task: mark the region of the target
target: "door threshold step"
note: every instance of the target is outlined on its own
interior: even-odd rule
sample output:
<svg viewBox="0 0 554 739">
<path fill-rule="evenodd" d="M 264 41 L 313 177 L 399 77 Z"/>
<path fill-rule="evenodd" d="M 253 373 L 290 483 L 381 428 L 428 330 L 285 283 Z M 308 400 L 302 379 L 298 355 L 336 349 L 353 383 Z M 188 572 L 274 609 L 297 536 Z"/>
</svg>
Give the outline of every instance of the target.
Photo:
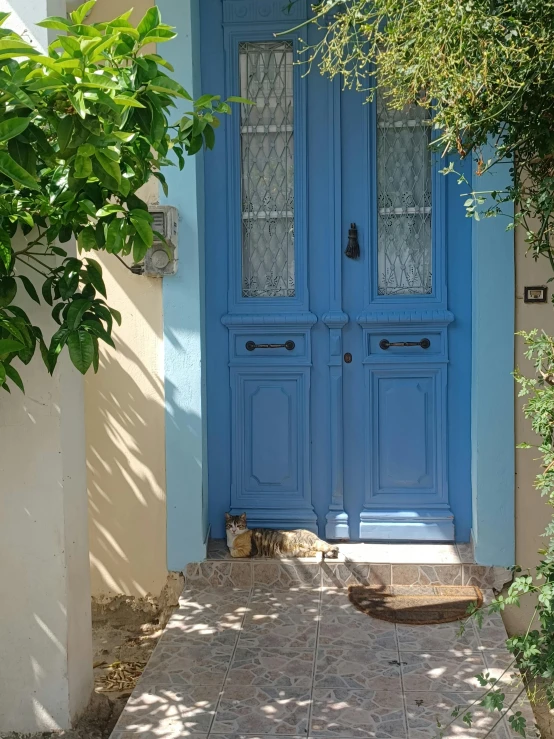
<svg viewBox="0 0 554 739">
<path fill-rule="evenodd" d="M 232 559 L 223 540 L 210 540 L 207 559 L 202 562 L 188 564 L 185 571 L 186 587 L 220 587 L 248 588 L 252 587 L 293 588 L 345 587 L 356 584 L 377 586 L 392 585 L 423 587 L 446 585 L 474 585 L 484 589 L 500 590 L 513 576 L 506 568 L 477 565 L 473 560 L 471 545 L 459 544 L 339 543 L 339 557 L 335 559 L 302 558 L 286 559 L 255 558 L 249 559 Z"/>
</svg>

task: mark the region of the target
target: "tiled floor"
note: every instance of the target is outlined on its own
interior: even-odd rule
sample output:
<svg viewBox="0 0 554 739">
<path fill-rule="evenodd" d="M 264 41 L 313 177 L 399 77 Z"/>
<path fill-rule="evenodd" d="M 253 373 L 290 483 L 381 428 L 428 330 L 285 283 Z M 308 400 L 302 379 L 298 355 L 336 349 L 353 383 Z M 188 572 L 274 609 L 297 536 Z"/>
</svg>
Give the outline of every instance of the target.
<svg viewBox="0 0 554 739">
<path fill-rule="evenodd" d="M 371 619 L 349 605 L 346 588 L 302 588 L 294 589 L 217 587 L 187 590 L 115 729 L 112 739 L 176 739 L 180 737 L 222 739 L 296 737 L 319 739 L 432 739 L 438 735 L 437 721 L 448 725 L 453 709 L 471 704 L 482 693 L 475 675 L 486 670 L 500 680 L 513 711 L 520 710 L 533 722 L 530 706 L 517 697 L 521 689 L 518 676 L 505 666 L 511 664 L 503 647 L 505 632 L 499 615 L 488 618 L 482 633 L 471 622 L 462 634 L 459 624 L 411 627 Z M 488 736 L 494 739 L 513 737 L 506 720 L 477 706 L 474 710 L 474 722 L 470 728 L 459 719 L 443 730 L 445 739 L 465 739 Z"/>
</svg>

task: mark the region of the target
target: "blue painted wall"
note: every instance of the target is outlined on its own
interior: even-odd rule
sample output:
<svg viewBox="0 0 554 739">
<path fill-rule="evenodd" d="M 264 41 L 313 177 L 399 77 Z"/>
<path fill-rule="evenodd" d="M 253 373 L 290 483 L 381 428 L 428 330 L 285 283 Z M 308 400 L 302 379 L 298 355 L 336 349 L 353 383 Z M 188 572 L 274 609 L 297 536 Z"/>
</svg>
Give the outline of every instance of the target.
<svg viewBox="0 0 554 739">
<path fill-rule="evenodd" d="M 514 564 L 515 544 L 514 494 L 515 488 L 514 385 L 512 374 L 514 363 L 514 322 L 515 300 L 514 242 L 513 231 L 506 231 L 507 219 L 500 216 L 473 223 L 472 240 L 473 273 L 472 288 L 473 301 L 472 418 L 472 459 L 473 533 L 476 561 L 481 564 L 510 566 Z M 473 191 L 503 190 L 510 179 L 509 167 L 507 163 L 493 167 L 488 173 L 479 177 L 473 175 Z M 492 156 L 492 150 L 484 155 L 485 160 Z"/>
<path fill-rule="evenodd" d="M 205 382 L 202 369 L 204 354 L 203 336 L 204 272 L 203 242 L 203 163 L 201 154 L 187 160 L 185 169 L 181 172 L 176 168 L 168 168 L 166 174 L 170 197 L 161 201 L 178 207 L 179 214 L 178 274 L 163 279 L 165 393 L 166 405 L 166 483 L 167 505 L 167 565 L 169 570 L 181 570 L 188 562 L 202 560 L 205 555 L 204 541 L 207 533 L 207 503 L 203 491 L 207 490 L 205 465 L 206 431 L 204 408 Z M 179 38 L 163 45 L 163 55 L 174 66 L 176 79 L 196 98 L 200 93 L 198 0 L 156 0 L 164 22 L 177 27 Z M 175 117 L 187 109 L 186 105 L 174 112 Z"/>
</svg>

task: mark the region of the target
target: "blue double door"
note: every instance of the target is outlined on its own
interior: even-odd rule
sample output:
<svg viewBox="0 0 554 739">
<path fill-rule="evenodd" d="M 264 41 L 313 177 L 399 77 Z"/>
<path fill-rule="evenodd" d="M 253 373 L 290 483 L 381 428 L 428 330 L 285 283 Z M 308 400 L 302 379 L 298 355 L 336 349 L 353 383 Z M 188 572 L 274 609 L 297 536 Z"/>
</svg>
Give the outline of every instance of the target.
<svg viewBox="0 0 554 739">
<path fill-rule="evenodd" d="M 284 17 L 282 3 L 269 0 L 203 0 L 201 7 L 202 89 L 246 97 L 255 104 L 237 106 L 218 139 L 215 150 L 205 155 L 206 330 L 209 523 L 213 536 L 223 536 L 224 511 L 247 512 L 250 526 L 307 527 L 330 539 L 375 540 L 468 540 L 471 513 L 470 454 L 471 283 L 470 222 L 464 216 L 458 185 L 438 172 L 446 163 L 433 160 L 428 146 L 433 129 L 425 111 L 414 105 L 400 111 L 389 110 L 383 97 L 367 103 L 364 96 L 297 65 L 298 35 L 287 30 L 306 17 L 307 8 L 301 1 Z"/>
</svg>

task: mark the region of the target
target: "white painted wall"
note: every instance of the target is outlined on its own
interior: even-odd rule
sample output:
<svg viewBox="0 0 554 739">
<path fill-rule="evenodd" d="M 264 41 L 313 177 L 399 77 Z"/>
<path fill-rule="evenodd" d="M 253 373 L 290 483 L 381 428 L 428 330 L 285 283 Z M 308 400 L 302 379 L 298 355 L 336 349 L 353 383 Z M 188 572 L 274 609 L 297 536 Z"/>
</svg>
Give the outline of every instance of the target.
<svg viewBox="0 0 554 739">
<path fill-rule="evenodd" d="M 37 355 L 28 367 L 18 366 L 26 389 L 24 396 L 15 388 L 11 395 L 1 391 L 0 398 L 0 561 L 0 732 L 10 730 L 31 731 L 67 728 L 86 706 L 92 692 L 92 650 L 88 551 L 83 378 L 64 360 L 52 378 Z M 32 320 L 51 336 L 53 323 L 48 310 L 29 301 L 23 305 Z"/>
</svg>

